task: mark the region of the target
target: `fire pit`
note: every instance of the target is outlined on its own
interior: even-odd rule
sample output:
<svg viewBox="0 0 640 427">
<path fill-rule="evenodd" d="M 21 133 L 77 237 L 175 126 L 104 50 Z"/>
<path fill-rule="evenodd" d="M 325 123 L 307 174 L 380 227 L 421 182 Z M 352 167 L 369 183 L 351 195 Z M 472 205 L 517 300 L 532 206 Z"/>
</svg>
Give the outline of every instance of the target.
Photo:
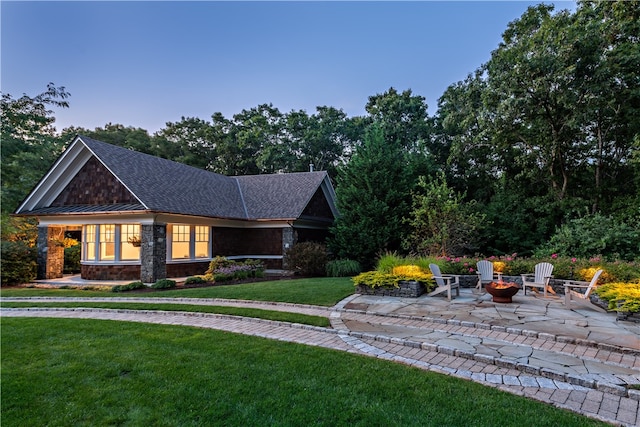
<svg viewBox="0 0 640 427">
<path fill-rule="evenodd" d="M 493 296 L 493 302 L 502 303 L 512 303 L 512 297 L 518 292 L 520 288 L 516 283 L 508 282 L 492 282 L 484 286 L 487 292 Z"/>
</svg>

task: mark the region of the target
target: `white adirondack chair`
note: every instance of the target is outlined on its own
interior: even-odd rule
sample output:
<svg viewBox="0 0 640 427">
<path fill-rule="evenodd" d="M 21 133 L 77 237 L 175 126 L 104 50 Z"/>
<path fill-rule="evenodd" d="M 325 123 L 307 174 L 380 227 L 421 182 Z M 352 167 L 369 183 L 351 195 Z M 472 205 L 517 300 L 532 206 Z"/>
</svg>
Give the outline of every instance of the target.
<svg viewBox="0 0 640 427">
<path fill-rule="evenodd" d="M 494 273 L 493 263 L 486 260 L 482 260 L 477 262 L 476 266 L 477 266 L 478 281 L 476 287 L 476 289 L 482 290 L 482 285 L 487 284 L 493 281 L 495 276 Z M 501 279 L 500 275 L 498 275 L 498 279 Z"/>
<path fill-rule="evenodd" d="M 556 293 L 549 284 L 549 280 L 551 279 L 554 266 L 546 262 L 535 264 L 534 270 L 534 274 L 529 274 L 521 275 L 523 283 L 523 288 L 525 296 L 528 287 L 536 289 L 542 288 L 544 297 L 547 297 L 547 291 L 555 295 Z"/>
<path fill-rule="evenodd" d="M 435 281 L 437 285 L 436 289 L 428 294 L 426 296 L 431 296 L 439 294 L 447 291 L 447 299 L 451 302 L 451 293 L 452 289 L 456 289 L 456 296 L 460 296 L 459 283 L 459 276 L 455 275 L 443 275 L 440 270 L 438 264 L 430 264 L 429 266 L 432 273 Z"/>
<path fill-rule="evenodd" d="M 597 286 L 597 281 L 604 270 L 600 269 L 596 271 L 596 272 L 590 282 L 574 281 L 566 281 L 564 285 L 565 291 L 565 305 L 569 308 L 571 308 L 571 301 L 574 301 L 582 303 L 589 303 L 590 306 L 599 311 L 607 311 L 597 306 L 590 303 L 590 296 L 592 292 Z M 575 288 L 580 289 L 586 289 L 584 293 L 574 290 Z"/>
</svg>

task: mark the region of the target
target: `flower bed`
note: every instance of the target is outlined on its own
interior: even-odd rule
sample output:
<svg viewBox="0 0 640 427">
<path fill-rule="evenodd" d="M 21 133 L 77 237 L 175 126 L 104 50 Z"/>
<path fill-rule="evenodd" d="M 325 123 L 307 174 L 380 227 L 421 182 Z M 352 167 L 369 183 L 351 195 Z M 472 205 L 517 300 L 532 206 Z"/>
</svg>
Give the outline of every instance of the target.
<svg viewBox="0 0 640 427">
<path fill-rule="evenodd" d="M 243 262 L 239 262 L 227 259 L 223 257 L 216 257 L 211 261 L 208 269 L 202 277 L 205 280 L 209 282 L 220 282 L 250 278 L 259 278 L 263 276 L 264 272 L 264 266 L 260 261 L 252 260 L 247 260 Z"/>
<path fill-rule="evenodd" d="M 426 273 L 419 266 L 411 265 L 394 266 L 391 272 L 371 271 L 362 273 L 352 278 L 358 293 L 366 295 L 394 296 L 399 297 L 417 297 L 435 288 L 435 284 L 430 273 Z"/>
</svg>

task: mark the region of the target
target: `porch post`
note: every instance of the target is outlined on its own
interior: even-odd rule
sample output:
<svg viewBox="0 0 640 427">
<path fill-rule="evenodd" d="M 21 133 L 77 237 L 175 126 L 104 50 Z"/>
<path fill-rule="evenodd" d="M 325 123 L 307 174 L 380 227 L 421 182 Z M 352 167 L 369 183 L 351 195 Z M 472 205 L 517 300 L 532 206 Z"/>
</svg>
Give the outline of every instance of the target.
<svg viewBox="0 0 640 427">
<path fill-rule="evenodd" d="M 295 245 L 295 233 L 293 227 L 282 228 L 282 252 L 283 258 L 282 265 L 282 269 L 287 269 L 288 267 L 285 262 L 284 254 Z"/>
<path fill-rule="evenodd" d="M 166 278 L 166 252 L 167 248 L 166 235 L 166 224 L 153 223 L 155 224 L 141 224 L 141 275 L 140 280 L 144 283 L 155 283 L 157 280 Z"/>
<path fill-rule="evenodd" d="M 51 279 L 63 277 L 64 259 L 64 248 L 63 244 L 64 236 L 64 227 L 54 226 L 38 226 L 37 249 L 37 279 Z"/>
</svg>

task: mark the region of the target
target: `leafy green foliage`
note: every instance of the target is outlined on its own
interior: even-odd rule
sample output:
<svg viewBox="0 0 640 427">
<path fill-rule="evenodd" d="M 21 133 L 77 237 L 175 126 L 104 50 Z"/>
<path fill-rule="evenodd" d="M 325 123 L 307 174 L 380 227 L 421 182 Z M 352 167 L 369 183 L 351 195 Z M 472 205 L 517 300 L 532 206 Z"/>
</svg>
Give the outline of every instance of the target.
<svg viewBox="0 0 640 427">
<path fill-rule="evenodd" d="M 337 205 L 341 215 L 335 220 L 329 245 L 336 257 L 356 259 L 365 269 L 371 266 L 376 254 L 389 250 L 398 250 L 404 230 L 402 219 L 408 212 L 410 192 L 413 185 L 409 169 L 401 148 L 387 142 L 380 126 L 374 124 L 367 132 L 363 145 L 358 148 L 348 164 L 338 172 Z"/>
<path fill-rule="evenodd" d="M 609 302 L 609 309 L 618 311 L 635 313 L 640 312 L 640 283 L 623 283 L 618 282 L 614 283 L 610 283 L 597 287 L 594 292 L 601 298 Z"/>
<path fill-rule="evenodd" d="M 167 279 L 161 279 L 157 281 L 152 285 L 151 284 L 151 288 L 156 289 L 168 289 L 176 287 L 176 282 L 175 280 Z"/>
<path fill-rule="evenodd" d="M 135 281 L 124 285 L 117 285 L 112 287 L 111 291 L 116 293 L 129 291 L 146 288 L 146 285 L 140 281 Z"/>
<path fill-rule="evenodd" d="M 264 265 L 258 260 L 254 260 L 248 259 L 242 262 L 231 260 L 221 256 L 217 256 L 210 262 L 209 266 L 204 275 L 203 279 L 210 282 L 222 282 L 230 280 L 263 277 Z"/>
<path fill-rule="evenodd" d="M 320 277 L 325 275 L 328 261 L 328 256 L 326 246 L 320 243 L 314 242 L 302 242 L 294 245 L 286 251 L 283 262 L 287 269 L 299 275 L 314 277 Z"/>
<path fill-rule="evenodd" d="M 358 262 L 354 260 L 344 259 L 334 260 L 327 262 L 326 269 L 326 275 L 330 277 L 346 277 L 353 276 L 358 274 L 363 270 Z"/>
<path fill-rule="evenodd" d="M 46 91 L 33 97 L 25 95 L 15 100 L 10 94 L 3 93 L 0 103 L 0 142 L 2 150 L 2 161 L 1 176 L 2 180 L 1 195 L 1 208 L 4 213 L 13 212 L 28 193 L 36 184 L 62 151 L 63 146 L 55 137 L 55 129 L 52 125 L 55 121 L 51 107 L 68 108 L 67 98 L 71 95 L 62 87 L 57 87 L 52 83 L 48 83 Z"/>
<path fill-rule="evenodd" d="M 202 284 L 207 283 L 207 281 L 204 277 L 200 276 L 191 276 L 186 279 L 184 283 L 186 284 L 184 285 L 198 284 Z"/>
<path fill-rule="evenodd" d="M 610 260 L 619 259 L 633 261 L 640 253 L 640 228 L 630 226 L 611 217 L 597 213 L 572 220 L 562 225 L 551 238 L 546 245 L 542 246 L 537 252 L 541 256 L 548 255 L 555 253 L 560 255 L 587 258 L 597 256 L 602 256 Z"/>
<path fill-rule="evenodd" d="M 35 247 L 31 246 L 26 242 L 22 241 L 7 241 L 3 240 L 1 243 L 1 257 L 2 261 L 0 265 L 1 271 L 1 280 L 2 286 L 9 285 L 13 285 L 27 283 L 36 278 L 37 270 L 36 258 L 37 254 Z"/>
<path fill-rule="evenodd" d="M 71 274 L 77 273 L 81 271 L 81 266 L 80 262 L 81 258 L 81 244 L 75 244 L 64 249 L 64 272 Z"/>
<path fill-rule="evenodd" d="M 432 290 L 435 286 L 431 273 L 426 273 L 419 267 L 412 265 L 395 266 L 391 273 L 383 272 L 379 270 L 364 272 L 352 278 L 352 280 L 355 286 L 363 285 L 374 289 L 383 287 L 399 287 L 399 282 L 404 281 L 416 281 L 425 285 L 428 291 Z"/>
<path fill-rule="evenodd" d="M 457 194 L 447 185 L 445 177 L 442 173 L 438 178 L 428 182 L 424 177 L 420 177 L 418 184 L 418 189 L 414 194 L 413 210 L 407 222 L 411 225 L 411 231 L 404 243 L 405 248 L 413 252 L 426 255 L 459 255 L 470 252 L 474 247 L 474 238 L 484 218 L 483 214 L 476 212 L 474 203 L 463 201 L 464 195 Z"/>
</svg>

